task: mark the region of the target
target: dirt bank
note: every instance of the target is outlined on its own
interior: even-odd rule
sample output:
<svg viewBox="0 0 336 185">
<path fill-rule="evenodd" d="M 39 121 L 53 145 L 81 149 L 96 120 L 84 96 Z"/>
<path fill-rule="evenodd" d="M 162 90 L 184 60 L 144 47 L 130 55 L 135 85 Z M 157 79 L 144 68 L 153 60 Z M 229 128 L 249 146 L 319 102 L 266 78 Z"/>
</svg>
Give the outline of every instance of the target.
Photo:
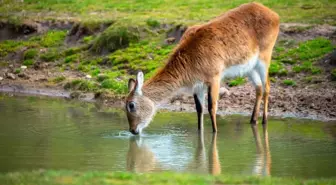
<svg viewBox="0 0 336 185">
<path fill-rule="evenodd" d="M 21 94 L 38 95 L 79 99 L 85 101 L 95 101 L 107 106 L 119 107 L 123 107 L 123 100 L 122 96 L 114 96 L 108 93 L 100 92 L 91 93 L 89 85 L 93 84 L 101 87 L 103 83 L 99 80 L 99 74 L 95 77 L 88 75 L 88 71 L 98 69 L 98 74 L 111 70 L 115 72 L 119 70 L 127 69 L 127 62 L 120 68 L 114 69 L 113 63 L 105 64 L 114 59 L 113 57 L 98 56 L 102 57 L 99 64 L 95 63 L 91 63 L 87 67 L 87 71 L 78 69 L 88 64 L 79 65 L 86 60 L 87 53 L 79 48 L 63 52 L 68 53 L 64 59 L 45 58 L 49 48 L 45 46 L 32 51 L 39 53 L 40 61 L 37 56 L 32 58 L 35 62 L 28 67 L 23 65 L 22 60 L 29 57 L 28 47 L 24 47 L 10 52 L 2 58 L 5 61 L 0 61 L 0 92 L 12 94 Z M 336 85 L 330 70 L 335 69 L 336 63 L 336 53 L 335 51 L 321 58 L 317 57 L 313 64 L 319 69 L 316 74 L 309 71 L 315 69 L 310 66 L 308 71 L 303 71 L 298 73 L 291 71 L 295 64 L 286 64 L 293 60 L 284 60 L 283 64 L 285 73 L 277 72 L 273 79 L 270 100 L 270 115 L 277 116 L 291 116 L 314 119 L 327 120 L 336 120 Z M 249 83 L 231 87 L 227 83 L 223 83 L 223 87 L 228 88 L 228 93 L 222 94 L 219 103 L 219 114 L 223 115 L 228 114 L 251 114 L 255 98 L 254 88 Z M 287 43 L 291 44 L 292 40 L 299 42 L 309 40 L 318 37 L 328 38 L 332 43 L 336 44 L 336 27 L 327 25 L 282 24 L 278 42 L 282 42 L 282 48 L 287 47 Z M 79 24 L 75 24 L 66 22 L 62 24 L 57 24 L 56 28 L 70 30 L 72 24 L 73 24 L 71 31 L 69 31 L 65 40 L 65 45 L 60 46 L 67 49 L 69 40 L 72 40 L 70 45 L 75 44 L 81 44 L 81 38 L 85 36 L 101 32 L 111 23 L 107 23 L 93 27 L 91 32 Z M 193 98 L 189 96 L 179 95 L 171 99 L 161 108 L 176 111 L 195 111 L 194 106 Z M 28 38 L 31 33 L 37 34 L 45 29 L 53 29 L 54 24 L 45 24 L 39 23 L 37 27 L 33 23 L 28 23 L 18 29 L 18 31 L 30 30 L 23 33 L 18 39 L 25 39 L 25 33 Z M 160 42 L 166 42 L 169 38 L 173 44 L 177 42 L 187 27 L 182 26 L 179 26 L 167 32 L 167 36 Z M 74 80 L 82 80 L 87 82 L 88 88 L 65 90 L 63 89 Z M 6 32 L 14 28 L 3 24 L 2 26 Z M 55 49 L 54 58 L 58 57 L 59 51 Z M 283 84 L 286 79 L 290 79 L 291 84 Z M 144 58 L 153 58 L 152 53 Z M 113 80 L 120 81 L 121 76 L 117 77 Z M 6 39 L 11 39 L 16 35 L 11 35 Z M 85 54 L 80 55 L 75 52 L 82 52 Z M 40 58 L 44 55 L 44 60 Z M 70 63 L 68 60 L 73 59 Z"/>
<path fill-rule="evenodd" d="M 327 121 L 336 121 L 336 93 L 335 88 L 331 89 L 315 89 L 297 88 L 293 87 L 285 88 L 276 85 L 272 85 L 270 98 L 269 111 L 270 116 L 289 117 L 294 117 L 320 120 Z M 50 88 L 25 85 L 18 83 L 7 83 L 1 82 L 0 87 L 0 92 L 11 95 L 45 96 L 54 97 L 58 97 L 70 99 L 77 99 L 81 101 L 86 101 L 99 103 L 104 106 L 122 108 L 124 107 L 123 97 L 114 97 L 101 95 L 99 98 L 94 93 L 72 92 L 66 91 L 60 88 Z M 255 97 L 254 88 L 249 84 L 242 86 L 228 88 L 228 92 L 221 95 L 218 108 L 218 114 L 223 116 L 233 114 L 240 114 L 249 116 L 251 113 L 253 108 Z M 171 99 L 159 109 L 173 111 L 195 112 L 193 97 L 182 94 Z"/>
</svg>

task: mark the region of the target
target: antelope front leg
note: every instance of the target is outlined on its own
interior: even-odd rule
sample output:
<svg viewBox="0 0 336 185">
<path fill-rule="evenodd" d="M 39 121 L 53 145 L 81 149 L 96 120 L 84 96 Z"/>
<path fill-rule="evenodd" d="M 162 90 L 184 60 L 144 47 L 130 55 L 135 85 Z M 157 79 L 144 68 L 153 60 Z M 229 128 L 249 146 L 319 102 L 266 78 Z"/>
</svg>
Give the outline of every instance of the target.
<svg viewBox="0 0 336 185">
<path fill-rule="evenodd" d="M 204 107 L 203 109 L 204 100 L 204 96 L 200 95 L 194 94 L 194 99 L 197 113 L 198 119 L 198 130 L 201 131 L 203 130 L 203 116 L 204 118 L 203 114 L 204 110 L 203 112 Z"/>
<path fill-rule="evenodd" d="M 217 80 L 214 81 L 216 82 L 211 83 L 208 88 L 208 109 L 210 116 L 212 124 L 213 132 L 217 132 L 216 116 L 217 108 L 217 103 L 219 95 L 220 82 L 219 79 Z"/>
</svg>

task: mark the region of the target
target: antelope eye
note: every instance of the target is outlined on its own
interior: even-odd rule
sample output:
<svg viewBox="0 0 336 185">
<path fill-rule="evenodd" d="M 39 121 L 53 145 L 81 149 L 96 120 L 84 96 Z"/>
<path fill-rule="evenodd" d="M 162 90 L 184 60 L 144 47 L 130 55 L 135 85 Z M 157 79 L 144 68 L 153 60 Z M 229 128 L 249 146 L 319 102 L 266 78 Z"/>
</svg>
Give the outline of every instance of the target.
<svg viewBox="0 0 336 185">
<path fill-rule="evenodd" d="M 135 102 L 129 102 L 128 105 L 128 111 L 131 112 L 135 112 L 136 110 L 135 109 L 136 105 L 135 107 Z"/>
</svg>

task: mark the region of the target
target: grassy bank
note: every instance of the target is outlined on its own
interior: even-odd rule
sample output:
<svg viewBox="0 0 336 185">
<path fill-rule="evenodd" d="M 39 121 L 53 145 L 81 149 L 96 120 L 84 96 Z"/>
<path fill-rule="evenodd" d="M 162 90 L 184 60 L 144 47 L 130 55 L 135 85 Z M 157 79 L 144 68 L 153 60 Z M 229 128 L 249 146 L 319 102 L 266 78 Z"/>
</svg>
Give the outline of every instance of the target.
<svg viewBox="0 0 336 185">
<path fill-rule="evenodd" d="M 330 184 L 336 184 L 336 179 L 312 179 L 290 178 L 264 177 L 229 176 L 225 175 L 216 176 L 204 175 L 168 173 L 135 174 L 124 172 L 83 172 L 61 171 L 35 171 L 31 172 L 19 172 L 3 174 L 0 175 L 0 183 L 8 185 L 15 184 L 19 184 L 23 185 L 28 184 L 42 185 L 55 184 L 97 184 L 101 185 L 106 184 L 122 185 L 127 184 L 184 184 L 184 185 L 188 184 L 192 185 L 197 184 L 199 185 L 204 184 L 260 184 L 270 185 L 268 184 L 291 185 L 307 184 L 311 185 L 316 184 L 321 184 L 325 185 Z"/>
<path fill-rule="evenodd" d="M 21 66 L 27 66 L 29 70 L 40 70 L 47 66 L 56 75 L 46 75 L 45 86 L 56 86 L 75 91 L 106 92 L 114 94 L 125 94 L 127 81 L 130 77 L 135 75 L 138 70 L 142 70 L 147 78 L 151 77 L 159 67 L 163 65 L 178 42 L 175 37 L 178 32 L 183 32 L 189 25 L 200 24 L 228 10 L 250 1 L 235 0 L 230 2 L 201 0 L 193 1 L 129 1 L 125 2 L 100 0 L 94 1 L 68 0 L 64 1 L 52 0 L 43 1 L 31 0 L 18 1 L 4 0 L 0 6 L 0 18 L 13 27 L 11 31 L 15 32 L 30 27 L 36 27 L 35 22 L 42 25 L 46 25 L 47 29 L 42 31 L 37 27 L 37 34 L 27 35 L 22 39 L 0 41 L 0 66 L 7 69 L 19 78 L 28 78 Z M 309 36 L 310 39 L 280 38 L 275 47 L 270 72 L 272 82 L 284 86 L 292 86 L 317 84 L 323 81 L 336 81 L 335 70 L 329 66 L 321 66 L 321 60 L 335 49 L 332 39 L 317 35 Z M 336 25 L 335 1 L 326 0 L 316 1 L 304 1 L 300 0 L 288 1 L 270 1 L 263 0 L 259 1 L 279 13 L 282 22 L 293 22 Z M 295 25 L 281 31 L 290 34 L 306 35 L 314 30 L 317 25 Z M 229 87 L 242 85 L 247 82 L 246 78 L 238 78 L 225 81 Z M 77 78 L 67 76 L 64 72 L 74 72 Z M 69 22 L 70 28 L 64 28 L 65 22 Z"/>
<path fill-rule="evenodd" d="M 162 1 L 158 0 L 146 1 L 139 1 L 133 0 L 124 2 L 115 0 L 108 1 L 104 0 L 91 1 L 89 0 L 67 0 L 63 1 L 55 0 L 40 1 L 36 0 L 28 0 L 20 1 L 4 0 L 0 8 L 0 12 L 3 12 L 3 15 L 17 17 L 17 15 L 22 15 L 28 17 L 47 19 L 65 19 L 68 17 L 75 19 L 85 20 L 114 19 L 118 19 L 122 18 L 135 20 L 146 20 L 149 18 L 153 18 L 163 22 L 169 21 L 194 24 L 208 20 L 222 13 L 243 3 L 251 2 L 242 0 L 226 1 L 199 0 L 193 1 L 170 0 Z M 312 1 L 314 0 L 295 0 L 291 1 L 283 0 L 272 1 L 266 0 L 258 0 L 262 3 L 278 12 L 282 18 L 283 22 L 320 23 L 336 24 L 334 8 L 336 8 L 334 1 L 326 0 Z M 23 13 L 22 10 L 23 10 L 29 13 Z"/>
</svg>

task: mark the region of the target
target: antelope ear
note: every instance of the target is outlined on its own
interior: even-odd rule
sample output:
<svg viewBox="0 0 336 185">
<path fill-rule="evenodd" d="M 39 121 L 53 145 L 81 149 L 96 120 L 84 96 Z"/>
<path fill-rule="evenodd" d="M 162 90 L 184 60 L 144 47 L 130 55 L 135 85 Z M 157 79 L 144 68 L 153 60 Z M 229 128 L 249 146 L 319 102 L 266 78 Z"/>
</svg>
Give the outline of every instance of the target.
<svg viewBox="0 0 336 185">
<path fill-rule="evenodd" d="M 131 92 L 135 87 L 136 82 L 132 77 L 130 80 L 129 78 L 128 85 L 128 92 Z"/>
<path fill-rule="evenodd" d="M 144 77 L 143 72 L 139 71 L 141 72 L 138 72 L 136 81 L 137 83 L 135 88 L 135 92 L 139 94 L 140 95 L 142 95 L 142 88 L 144 80 Z"/>
</svg>

